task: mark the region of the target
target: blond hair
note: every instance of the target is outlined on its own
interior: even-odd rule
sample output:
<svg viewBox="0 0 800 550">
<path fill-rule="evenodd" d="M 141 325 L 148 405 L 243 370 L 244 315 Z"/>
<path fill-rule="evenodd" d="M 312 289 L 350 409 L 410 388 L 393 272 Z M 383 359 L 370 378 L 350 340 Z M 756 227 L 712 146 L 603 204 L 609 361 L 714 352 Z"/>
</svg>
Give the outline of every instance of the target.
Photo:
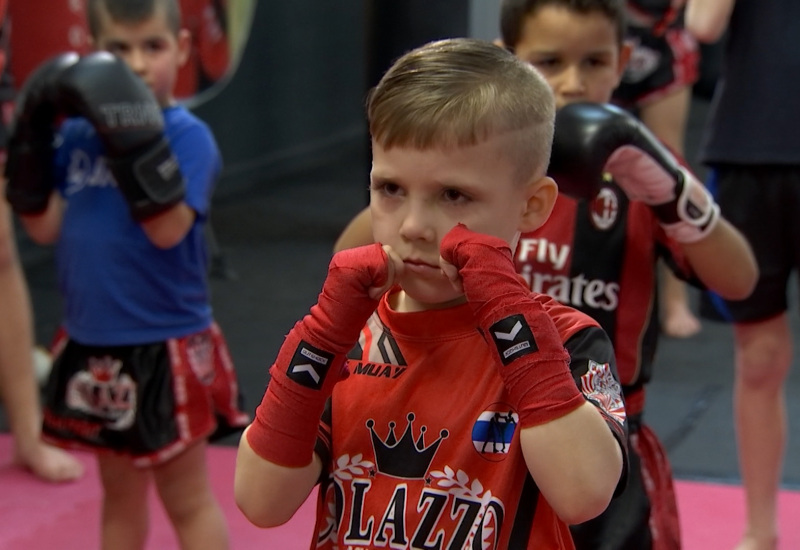
<svg viewBox="0 0 800 550">
<path fill-rule="evenodd" d="M 396 61 L 368 96 L 367 107 L 370 135 L 382 148 L 405 147 L 420 149 L 461 147 L 475 145 L 491 137 L 500 136 L 509 137 L 503 153 L 516 164 L 515 172 L 522 182 L 545 173 L 552 143 L 555 103 L 550 86 L 536 70 L 500 47 L 481 40 L 458 38 L 432 42 L 409 52 Z"/>
</svg>

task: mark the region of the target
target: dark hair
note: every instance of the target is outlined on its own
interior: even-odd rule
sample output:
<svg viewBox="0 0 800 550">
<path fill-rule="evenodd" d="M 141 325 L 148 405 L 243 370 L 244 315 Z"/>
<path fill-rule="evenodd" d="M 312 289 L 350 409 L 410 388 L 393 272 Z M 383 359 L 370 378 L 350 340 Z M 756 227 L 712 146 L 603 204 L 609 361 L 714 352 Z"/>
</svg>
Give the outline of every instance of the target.
<svg viewBox="0 0 800 550">
<path fill-rule="evenodd" d="M 607 17 L 610 22 L 616 27 L 619 45 L 624 41 L 626 24 L 625 5 L 623 0 L 503 0 L 501 5 L 500 24 L 501 36 L 505 46 L 512 52 L 519 42 L 525 18 L 532 15 L 539 9 L 545 6 L 551 6 L 562 7 L 570 11 L 581 14 L 600 13 Z"/>
<path fill-rule="evenodd" d="M 104 11 L 113 21 L 124 23 L 139 23 L 153 16 L 158 8 L 163 8 L 167 23 L 172 32 L 177 35 L 181 27 L 181 13 L 178 0 L 88 0 L 86 13 L 89 30 L 92 37 L 97 38 L 101 31 L 101 15 Z"/>
</svg>

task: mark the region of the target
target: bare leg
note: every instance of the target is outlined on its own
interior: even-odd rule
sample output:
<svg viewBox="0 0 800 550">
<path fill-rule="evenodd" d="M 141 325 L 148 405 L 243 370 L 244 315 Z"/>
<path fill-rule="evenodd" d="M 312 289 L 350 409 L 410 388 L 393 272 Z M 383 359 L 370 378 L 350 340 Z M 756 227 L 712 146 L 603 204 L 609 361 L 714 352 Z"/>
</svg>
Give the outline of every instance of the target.
<svg viewBox="0 0 800 550">
<path fill-rule="evenodd" d="M 32 314 L 28 291 L 17 253 L 8 205 L 3 200 L 0 206 L 0 309 L 4 312 L 0 316 L 0 397 L 5 407 L 15 447 L 14 462 L 28 469 L 42 479 L 54 482 L 69 481 L 79 478 L 83 472 L 83 466 L 75 457 L 59 449 L 46 444 L 41 439 L 41 413 L 39 399 L 39 388 L 36 380 L 32 359 L 33 340 Z M 0 179 L 0 196 L 4 196 L 4 180 Z"/>
<path fill-rule="evenodd" d="M 688 338 L 700 332 L 702 326 L 700 321 L 690 308 L 686 284 L 675 276 L 671 270 L 661 265 L 661 277 L 660 281 L 662 294 L 661 300 L 662 308 L 662 329 L 665 335 L 676 338 Z"/>
<path fill-rule="evenodd" d="M 98 455 L 99 472 L 104 490 L 102 511 L 101 546 L 102 550 L 142 550 L 145 546 L 149 528 L 148 489 L 152 471 L 134 467 L 132 461 L 127 457 L 110 453 Z"/>
<path fill-rule="evenodd" d="M 160 496 L 169 517 L 177 533 L 182 550 L 224 550 L 229 548 L 228 530 L 224 515 L 214 496 L 210 485 L 206 463 L 206 443 L 202 442 L 194 445 L 172 460 L 154 470 L 156 484 Z"/>
<path fill-rule="evenodd" d="M 651 104 L 641 107 L 640 117 L 644 124 L 661 140 L 674 151 L 681 155 L 684 155 L 684 139 L 691 97 L 690 87 L 686 87 Z M 679 338 L 689 337 L 701 331 L 701 324 L 690 308 L 685 283 L 675 277 L 669 269 L 661 268 L 662 298 L 661 302 L 663 331 L 666 335 Z"/>
<path fill-rule="evenodd" d="M 777 497 L 781 476 L 786 437 L 786 410 L 784 384 L 791 361 L 792 345 L 787 316 L 783 314 L 763 322 L 735 326 L 735 348 L 736 374 L 734 392 L 735 422 L 737 434 L 740 466 L 746 494 L 747 522 L 743 538 L 736 550 L 774 550 L 777 546 Z"/>
</svg>

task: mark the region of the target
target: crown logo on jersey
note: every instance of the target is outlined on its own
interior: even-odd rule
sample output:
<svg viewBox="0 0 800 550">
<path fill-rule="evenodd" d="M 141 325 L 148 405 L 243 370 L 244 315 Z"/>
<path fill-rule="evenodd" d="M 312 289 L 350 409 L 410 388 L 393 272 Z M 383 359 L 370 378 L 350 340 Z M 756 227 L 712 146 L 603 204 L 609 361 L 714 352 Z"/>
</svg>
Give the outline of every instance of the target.
<svg viewBox="0 0 800 550">
<path fill-rule="evenodd" d="M 407 417 L 408 422 L 402 437 L 398 440 L 395 432 L 396 422 L 389 422 L 389 433 L 385 441 L 381 440 L 374 430 L 375 423 L 373 419 L 368 419 L 366 425 L 370 431 L 377 469 L 382 473 L 394 477 L 406 479 L 423 479 L 442 441 L 449 436 L 448 430 L 442 428 L 438 439 L 426 447 L 424 437 L 427 427 L 421 426 L 419 436 L 415 441 L 413 433 L 413 423 L 415 416 L 412 412 Z"/>
<path fill-rule="evenodd" d="M 122 367 L 122 361 L 108 356 L 103 357 L 89 357 L 87 362 L 88 364 L 88 368 L 94 380 L 98 382 L 109 382 L 117 377 Z"/>
</svg>

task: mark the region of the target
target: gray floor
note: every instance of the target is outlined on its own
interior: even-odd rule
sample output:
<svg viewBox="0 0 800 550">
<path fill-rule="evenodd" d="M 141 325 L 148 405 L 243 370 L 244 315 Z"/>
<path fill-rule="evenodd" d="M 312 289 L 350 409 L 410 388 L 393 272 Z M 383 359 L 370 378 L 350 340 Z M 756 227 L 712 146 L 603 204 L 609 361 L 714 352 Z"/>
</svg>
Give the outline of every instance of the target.
<svg viewBox="0 0 800 550">
<path fill-rule="evenodd" d="M 226 333 L 249 409 L 259 402 L 266 382 L 266 372 L 286 332 L 315 300 L 324 276 L 333 241 L 345 222 L 366 203 L 366 167 L 362 156 L 355 153 L 323 168 L 266 186 L 255 186 L 246 193 L 226 194 L 216 202 L 212 220 L 225 263 L 235 278 L 213 278 L 213 301 L 218 320 Z M 666 443 L 677 477 L 737 482 L 738 474 L 731 414 L 732 360 L 730 330 L 727 326 L 706 322 L 701 334 L 688 340 L 662 339 L 654 379 L 649 388 L 646 417 Z M 50 250 L 34 248 L 23 241 L 22 246 L 36 314 L 37 338 L 46 343 L 58 323 L 58 304 Z M 792 422 L 783 480 L 788 487 L 800 487 L 800 422 Z M 795 364 L 787 387 L 790 420 L 800 418 L 800 369 Z M 696 148 L 696 129 L 703 116 L 704 104 L 693 115 L 688 149 Z M 800 324 L 793 314 L 794 332 L 800 336 Z"/>
</svg>

